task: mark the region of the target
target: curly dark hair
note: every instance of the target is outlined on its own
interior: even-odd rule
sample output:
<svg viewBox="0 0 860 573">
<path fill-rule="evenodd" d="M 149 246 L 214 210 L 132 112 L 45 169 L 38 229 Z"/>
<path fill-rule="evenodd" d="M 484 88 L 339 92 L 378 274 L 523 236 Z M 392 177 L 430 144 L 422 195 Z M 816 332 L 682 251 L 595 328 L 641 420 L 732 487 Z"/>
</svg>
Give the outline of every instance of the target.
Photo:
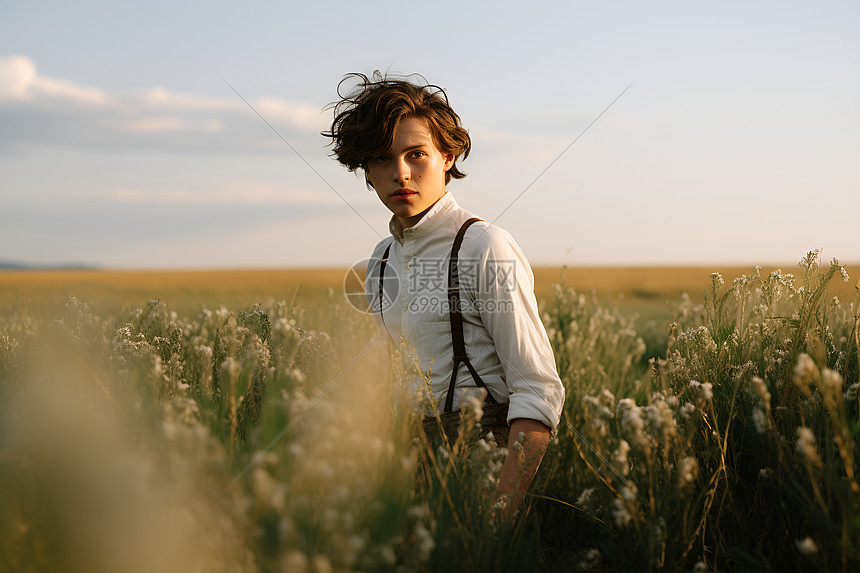
<svg viewBox="0 0 860 573">
<path fill-rule="evenodd" d="M 366 175 L 368 161 L 388 152 L 393 143 L 395 129 L 404 117 L 422 117 L 426 120 L 436 146 L 441 152 L 454 154 L 455 160 L 445 177 L 446 185 L 452 178 L 461 179 L 467 175 L 457 168 L 457 158 L 467 159 L 471 148 L 471 141 L 467 130 L 462 127 L 459 117 L 450 106 L 446 93 L 441 87 L 429 83 L 419 74 L 391 77 L 374 72 L 372 79 L 360 73 L 347 74 L 338 85 L 339 100 L 327 107 L 334 110 L 334 118 L 330 131 L 322 131 L 322 135 L 332 139 L 334 157 L 352 172 L 359 168 L 363 169 L 368 187 L 372 189 L 372 184 Z"/>
</svg>

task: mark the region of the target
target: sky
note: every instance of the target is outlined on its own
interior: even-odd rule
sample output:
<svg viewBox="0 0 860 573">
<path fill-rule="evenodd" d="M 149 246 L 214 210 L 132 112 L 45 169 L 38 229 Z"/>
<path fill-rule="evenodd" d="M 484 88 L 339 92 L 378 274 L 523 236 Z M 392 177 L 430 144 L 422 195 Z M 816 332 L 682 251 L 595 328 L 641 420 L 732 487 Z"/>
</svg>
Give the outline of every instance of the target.
<svg viewBox="0 0 860 573">
<path fill-rule="evenodd" d="M 4 0 L 0 5 L 0 261 L 142 269 L 347 266 L 367 257 L 386 231 L 390 213 L 356 176 L 335 162 L 320 131 L 329 127 L 338 81 L 349 72 L 418 73 L 444 88 L 473 140 L 472 154 L 461 166 L 469 175 L 447 187 L 463 208 L 510 231 L 533 265 L 620 265 L 793 264 L 812 248 L 848 264 L 860 260 L 860 2 L 468 2 L 454 3 L 352 2 L 77 2 Z"/>
</svg>

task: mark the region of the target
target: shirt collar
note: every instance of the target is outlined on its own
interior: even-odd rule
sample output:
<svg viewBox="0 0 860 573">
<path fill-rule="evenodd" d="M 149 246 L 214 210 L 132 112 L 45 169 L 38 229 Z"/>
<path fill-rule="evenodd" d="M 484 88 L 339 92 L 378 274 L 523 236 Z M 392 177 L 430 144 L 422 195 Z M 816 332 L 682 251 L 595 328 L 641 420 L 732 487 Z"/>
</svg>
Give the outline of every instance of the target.
<svg viewBox="0 0 860 573">
<path fill-rule="evenodd" d="M 392 216 L 389 223 L 389 228 L 390 232 L 395 239 L 402 244 L 406 238 L 414 240 L 418 239 L 427 235 L 431 232 L 445 219 L 445 215 L 459 207 L 451 193 L 446 191 L 443 195 L 414 226 L 404 229 L 402 229 L 396 216 Z"/>
</svg>

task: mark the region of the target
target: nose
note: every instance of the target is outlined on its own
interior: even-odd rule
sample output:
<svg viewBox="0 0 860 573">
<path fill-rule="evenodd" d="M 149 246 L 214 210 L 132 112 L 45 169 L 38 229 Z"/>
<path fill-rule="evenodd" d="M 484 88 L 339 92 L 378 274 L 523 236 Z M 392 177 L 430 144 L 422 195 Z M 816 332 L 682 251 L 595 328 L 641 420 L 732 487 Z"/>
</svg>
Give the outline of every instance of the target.
<svg viewBox="0 0 860 573">
<path fill-rule="evenodd" d="M 407 181 L 411 180 L 411 170 L 408 164 L 404 159 L 398 160 L 394 174 L 395 181 L 399 183 L 404 183 Z"/>
</svg>

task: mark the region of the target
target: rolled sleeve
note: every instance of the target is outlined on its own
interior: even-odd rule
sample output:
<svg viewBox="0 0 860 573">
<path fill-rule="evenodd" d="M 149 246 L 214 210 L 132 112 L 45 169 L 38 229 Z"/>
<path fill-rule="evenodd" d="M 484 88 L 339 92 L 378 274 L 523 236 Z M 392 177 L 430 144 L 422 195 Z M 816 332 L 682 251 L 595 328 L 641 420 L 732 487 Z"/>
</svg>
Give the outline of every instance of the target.
<svg viewBox="0 0 860 573">
<path fill-rule="evenodd" d="M 540 317 L 534 290 L 533 274 L 528 262 L 518 245 L 506 231 L 494 226 L 487 226 L 477 242 L 482 251 L 479 278 L 471 294 L 476 301 L 482 322 L 491 338 L 503 369 L 510 399 L 508 421 L 520 418 L 535 419 L 554 429 L 558 425 L 566 392 L 558 375 L 550 342 Z"/>
</svg>

